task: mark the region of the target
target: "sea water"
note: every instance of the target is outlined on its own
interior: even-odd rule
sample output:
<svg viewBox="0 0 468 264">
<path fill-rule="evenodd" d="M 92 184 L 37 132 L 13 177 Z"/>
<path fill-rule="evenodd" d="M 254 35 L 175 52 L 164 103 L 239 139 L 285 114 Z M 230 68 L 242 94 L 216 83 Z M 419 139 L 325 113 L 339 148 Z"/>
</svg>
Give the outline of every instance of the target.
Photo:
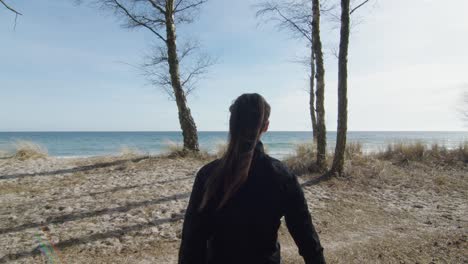
<svg viewBox="0 0 468 264">
<path fill-rule="evenodd" d="M 13 151 L 17 141 L 31 141 L 47 148 L 49 155 L 57 157 L 83 157 L 109 155 L 116 155 L 124 148 L 134 149 L 142 153 L 159 154 L 166 152 L 169 146 L 175 144 L 182 145 L 182 137 L 181 132 L 0 132 L 0 150 Z M 395 143 L 403 143 L 420 142 L 424 144 L 431 145 L 436 143 L 451 148 L 455 148 L 464 142 L 468 141 L 468 132 L 375 132 L 349 131 L 348 136 L 348 142 L 358 142 L 362 144 L 363 150 L 367 152 L 385 149 L 388 144 Z M 283 158 L 293 153 L 297 144 L 308 143 L 312 142 L 312 133 L 305 131 L 294 132 L 272 131 L 265 134 L 262 139 L 270 155 L 279 158 Z M 206 132 L 199 132 L 200 148 L 211 153 L 215 153 L 219 146 L 226 142 L 228 137 L 228 132 Z M 328 149 L 333 150 L 335 144 L 336 132 L 327 132 Z"/>
</svg>

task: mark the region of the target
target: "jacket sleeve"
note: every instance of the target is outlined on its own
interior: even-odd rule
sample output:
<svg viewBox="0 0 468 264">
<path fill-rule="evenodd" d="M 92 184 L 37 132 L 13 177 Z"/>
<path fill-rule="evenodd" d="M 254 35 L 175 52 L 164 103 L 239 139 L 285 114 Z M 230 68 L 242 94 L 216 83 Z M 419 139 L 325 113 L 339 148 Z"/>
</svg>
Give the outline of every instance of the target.
<svg viewBox="0 0 468 264">
<path fill-rule="evenodd" d="M 300 255 L 304 258 L 306 264 L 321 264 L 325 263 L 322 247 L 317 233 L 313 225 L 304 194 L 296 176 L 290 174 L 286 186 L 285 218 L 287 227 L 295 242 L 298 247 Z"/>
<path fill-rule="evenodd" d="M 203 213 L 198 210 L 199 206 L 200 206 L 204 190 L 204 185 L 202 181 L 202 177 L 204 173 L 203 167 L 198 173 L 195 180 L 185 216 L 183 225 L 181 245 L 179 251 L 179 264 L 200 264 L 206 262 L 206 247 L 208 236 L 206 218 Z"/>
</svg>

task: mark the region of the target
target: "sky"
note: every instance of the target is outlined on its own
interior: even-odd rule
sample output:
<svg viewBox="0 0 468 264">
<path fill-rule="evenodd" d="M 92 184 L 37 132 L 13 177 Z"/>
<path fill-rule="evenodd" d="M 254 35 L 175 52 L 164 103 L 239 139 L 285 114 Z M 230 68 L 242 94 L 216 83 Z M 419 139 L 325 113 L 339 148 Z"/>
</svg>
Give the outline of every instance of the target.
<svg viewBox="0 0 468 264">
<path fill-rule="evenodd" d="M 150 84 L 141 71 L 130 65 L 140 65 L 158 41 L 153 35 L 142 29 L 132 30 L 121 27 L 122 21 L 111 12 L 86 4 L 78 5 L 72 0 L 6 0 L 21 13 L 14 28 L 15 15 L 0 7 L 0 131 L 180 131 L 175 102 L 170 100 L 163 90 Z M 349 50 L 349 110 L 348 131 L 467 131 L 459 112 L 463 92 L 468 90 L 468 16 L 468 0 L 441 1 L 435 0 L 376 0 L 352 15 L 353 24 Z M 200 131 L 224 131 L 228 129 L 229 106 L 236 97 L 245 92 L 256 92 L 262 94 L 272 107 L 269 130 L 292 131 L 303 131 L 311 129 L 308 105 L 308 73 L 306 68 L 295 61 L 308 53 L 306 42 L 292 37 L 288 31 L 280 31 L 271 23 L 262 22 L 255 17 L 255 0 L 210 0 L 202 7 L 197 22 L 177 28 L 179 39 L 198 39 L 204 50 L 218 60 L 187 100 Z M 338 47 L 339 37 L 337 25 L 331 21 L 323 23 L 322 32 L 326 69 L 326 123 L 328 130 L 336 130 L 337 96 L 337 60 L 333 52 Z"/>
</svg>

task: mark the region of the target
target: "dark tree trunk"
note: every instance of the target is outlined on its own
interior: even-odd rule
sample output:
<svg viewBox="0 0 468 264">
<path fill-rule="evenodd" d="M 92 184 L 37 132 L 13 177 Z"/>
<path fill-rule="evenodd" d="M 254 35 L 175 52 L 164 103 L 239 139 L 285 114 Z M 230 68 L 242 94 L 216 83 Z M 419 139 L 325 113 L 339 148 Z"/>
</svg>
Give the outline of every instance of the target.
<svg viewBox="0 0 468 264">
<path fill-rule="evenodd" d="M 199 151 L 199 147 L 197 129 L 190 110 L 187 105 L 186 96 L 181 83 L 179 71 L 179 62 L 176 43 L 176 30 L 173 15 L 173 0 L 168 0 L 166 3 L 166 26 L 167 40 L 166 42 L 168 54 L 168 61 L 172 87 L 174 91 L 175 98 L 178 109 L 178 114 L 180 125 L 182 130 L 184 145 L 184 150 L 195 151 Z"/>
<path fill-rule="evenodd" d="M 313 49 L 313 45 L 311 45 L 311 51 L 310 68 L 311 72 L 310 73 L 310 90 L 309 105 L 311 118 L 314 142 L 317 142 L 317 123 L 316 119 L 315 102 L 315 62 Z"/>
<path fill-rule="evenodd" d="M 350 0 L 341 0 L 341 22 L 340 39 L 338 63 L 338 118 L 337 137 L 333 164 L 330 172 L 333 174 L 337 173 L 341 176 L 343 174 L 345 149 L 346 145 L 347 127 L 347 73 L 348 54 L 350 25 Z"/>
<path fill-rule="evenodd" d="M 320 170 L 326 170 L 326 136 L 325 113 L 324 101 L 325 79 L 325 73 L 323 57 L 322 44 L 320 36 L 320 5 L 319 0 L 313 0 L 312 9 L 313 14 L 312 27 L 312 40 L 316 65 L 316 81 L 317 79 L 316 88 L 316 105 L 317 127 L 317 165 Z"/>
</svg>

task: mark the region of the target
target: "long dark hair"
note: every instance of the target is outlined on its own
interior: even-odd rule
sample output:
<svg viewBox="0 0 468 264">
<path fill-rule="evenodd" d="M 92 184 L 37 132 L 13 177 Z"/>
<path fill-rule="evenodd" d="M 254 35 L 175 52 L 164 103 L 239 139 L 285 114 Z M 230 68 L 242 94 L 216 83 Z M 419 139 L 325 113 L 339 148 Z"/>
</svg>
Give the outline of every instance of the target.
<svg viewBox="0 0 468 264">
<path fill-rule="evenodd" d="M 218 209 L 222 208 L 230 198 L 231 198 L 247 179 L 254 153 L 255 148 L 262 132 L 267 125 L 270 113 L 270 106 L 261 95 L 254 93 L 252 94 L 243 94 L 236 99 L 229 109 L 231 113 L 229 123 L 229 143 L 226 151 L 220 160 L 217 166 L 206 182 L 204 195 L 200 206 L 200 210 L 204 209 L 211 200 L 216 197 L 218 201 L 216 207 Z"/>
</svg>

